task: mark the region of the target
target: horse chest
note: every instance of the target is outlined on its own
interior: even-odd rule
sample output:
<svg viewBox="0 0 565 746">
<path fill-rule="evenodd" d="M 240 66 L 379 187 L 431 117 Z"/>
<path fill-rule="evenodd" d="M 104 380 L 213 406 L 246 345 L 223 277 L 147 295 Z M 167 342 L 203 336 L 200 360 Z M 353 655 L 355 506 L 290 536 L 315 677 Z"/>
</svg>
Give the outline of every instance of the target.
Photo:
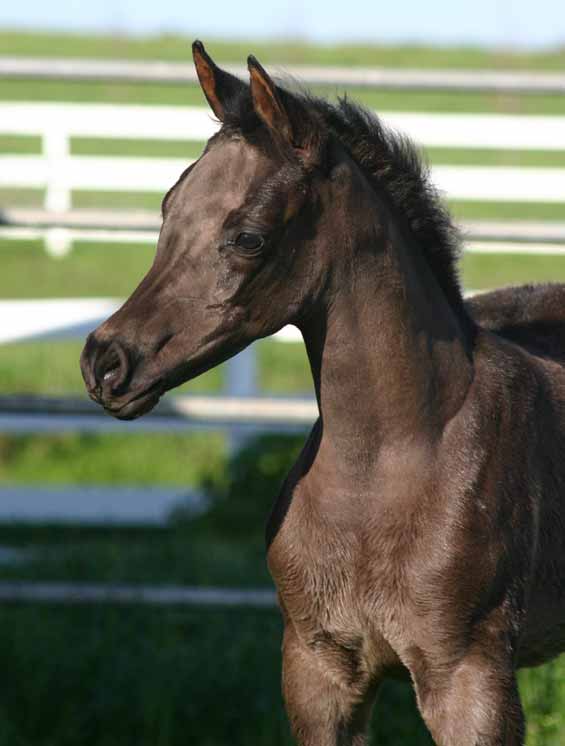
<svg viewBox="0 0 565 746">
<path fill-rule="evenodd" d="M 338 678 L 343 675 L 350 683 L 368 681 L 379 666 L 399 667 L 399 660 L 390 643 L 394 635 L 390 622 L 400 618 L 401 610 L 396 597 L 384 587 L 387 568 L 381 557 L 368 558 L 364 532 L 353 526 L 333 525 L 323 520 L 319 525 L 311 518 L 306 522 L 303 511 L 290 509 L 269 549 L 268 560 L 270 570 L 277 587 L 280 602 L 286 625 L 290 625 L 304 646 L 314 653 L 322 666 Z"/>
<path fill-rule="evenodd" d="M 343 614 L 343 605 L 350 607 L 356 580 L 355 573 L 356 560 L 352 537 L 334 535 L 330 532 L 317 532 L 307 535 L 301 530 L 294 531 L 290 526 L 285 526 L 271 546 L 268 556 L 269 567 L 281 597 L 287 609 L 294 612 L 293 616 L 310 617 L 337 615 Z"/>
<path fill-rule="evenodd" d="M 346 518 L 339 512 L 329 515 L 327 511 L 317 511 L 298 489 L 293 496 L 269 548 L 268 562 L 285 615 L 293 624 L 301 627 L 305 635 L 315 636 L 322 630 L 335 632 L 340 635 L 364 637 L 378 630 L 379 610 L 395 604 L 394 589 L 387 587 L 387 579 L 398 572 L 391 569 L 391 557 L 381 550 L 373 540 L 379 533 L 361 511 L 349 510 Z"/>
<path fill-rule="evenodd" d="M 285 496 L 284 518 L 279 522 L 268 552 L 269 567 L 277 588 L 284 615 L 303 639 L 313 646 L 339 645 L 348 650 L 359 644 L 365 651 L 378 650 L 380 656 L 397 663 L 391 649 L 401 650 L 406 643 L 415 643 L 410 633 L 415 614 L 410 598 L 422 592 L 422 587 L 414 588 L 414 565 L 422 565 L 422 552 L 429 552 L 429 542 L 422 548 L 422 517 L 407 504 L 404 511 L 390 511 L 381 499 L 367 495 L 356 505 L 348 502 L 348 518 L 339 511 L 322 510 L 301 485 Z"/>
<path fill-rule="evenodd" d="M 309 510 L 296 494 L 269 548 L 268 557 L 269 568 L 275 582 L 284 611 L 294 621 L 300 620 L 306 626 L 316 629 L 322 625 L 327 628 L 358 626 L 355 618 L 357 614 L 356 589 L 358 580 L 359 542 L 354 529 L 335 525 Z"/>
</svg>

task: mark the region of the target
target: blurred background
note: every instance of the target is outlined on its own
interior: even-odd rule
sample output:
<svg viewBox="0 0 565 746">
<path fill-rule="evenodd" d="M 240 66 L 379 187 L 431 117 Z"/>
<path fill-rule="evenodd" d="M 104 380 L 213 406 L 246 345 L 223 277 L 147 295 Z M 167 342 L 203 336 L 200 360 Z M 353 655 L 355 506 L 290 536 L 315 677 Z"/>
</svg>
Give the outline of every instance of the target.
<svg viewBox="0 0 565 746">
<path fill-rule="evenodd" d="M 323 0 L 236 4 L 221 1 L 208 8 L 174 0 L 106 0 L 94 3 L 28 1 L 0 6 L 0 664 L 4 680 L 0 702 L 0 746 L 177 746 L 285 746 L 291 742 L 280 698 L 280 620 L 264 558 L 263 525 L 282 478 L 297 453 L 315 413 L 310 377 L 302 344 L 292 329 L 259 343 L 228 364 L 179 389 L 156 414 L 125 426 L 95 412 L 84 395 L 78 364 L 83 337 L 129 295 L 152 262 L 163 194 L 215 130 L 191 67 L 190 42 L 201 36 L 214 59 L 239 72 L 251 51 L 274 73 L 292 75 L 331 99 L 345 91 L 415 138 L 425 149 L 435 177 L 467 239 L 461 274 L 468 293 L 514 283 L 565 279 L 565 8 L 556 1 L 480 0 L 470 5 L 442 2 L 380 5 L 359 0 L 330 8 Z M 528 714 L 528 746 L 565 746 L 565 663 L 565 658 L 521 675 L 520 686 Z M 373 726 L 374 744 L 431 744 L 407 685 L 387 682 Z M 249 399 L 261 397 L 267 414 L 250 414 Z"/>
</svg>

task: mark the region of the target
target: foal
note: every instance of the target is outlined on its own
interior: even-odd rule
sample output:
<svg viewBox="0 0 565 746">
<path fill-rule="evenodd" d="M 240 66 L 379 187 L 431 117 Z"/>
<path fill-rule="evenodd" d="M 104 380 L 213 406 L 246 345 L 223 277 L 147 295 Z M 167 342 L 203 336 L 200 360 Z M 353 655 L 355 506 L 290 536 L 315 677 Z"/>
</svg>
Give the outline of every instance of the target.
<svg viewBox="0 0 565 746">
<path fill-rule="evenodd" d="M 250 85 L 220 70 L 197 41 L 192 49 L 201 87 L 221 126 L 198 161 L 184 172 L 163 200 L 163 223 L 153 267 L 122 308 L 90 335 L 80 361 L 89 394 L 115 416 L 129 420 L 150 410 L 164 392 L 224 361 L 253 341 L 292 323 L 302 330 L 321 414 L 276 501 L 267 526 L 268 560 L 284 616 L 283 689 L 292 729 L 300 746 L 362 746 L 378 685 L 387 674 L 402 670 L 411 676 L 421 713 L 440 746 L 519 746 L 524 741 L 524 722 L 514 674 L 518 666 L 539 664 L 565 648 L 564 460 L 565 430 L 565 371 L 558 361 L 480 327 L 467 312 L 456 275 L 458 238 L 412 146 L 359 107 L 342 100 L 337 106 L 278 88 L 254 58 L 249 58 Z"/>
</svg>

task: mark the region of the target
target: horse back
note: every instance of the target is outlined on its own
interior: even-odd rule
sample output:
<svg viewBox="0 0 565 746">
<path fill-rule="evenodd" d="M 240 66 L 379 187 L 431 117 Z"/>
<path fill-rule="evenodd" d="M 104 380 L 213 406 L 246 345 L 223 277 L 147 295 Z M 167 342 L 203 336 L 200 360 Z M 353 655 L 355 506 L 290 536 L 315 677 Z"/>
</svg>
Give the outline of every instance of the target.
<svg viewBox="0 0 565 746">
<path fill-rule="evenodd" d="M 533 354 L 565 363 L 565 284 L 548 283 L 504 288 L 490 292 L 478 294 L 466 302 L 467 309 L 472 317 L 479 326 L 523 347 Z"/>
</svg>

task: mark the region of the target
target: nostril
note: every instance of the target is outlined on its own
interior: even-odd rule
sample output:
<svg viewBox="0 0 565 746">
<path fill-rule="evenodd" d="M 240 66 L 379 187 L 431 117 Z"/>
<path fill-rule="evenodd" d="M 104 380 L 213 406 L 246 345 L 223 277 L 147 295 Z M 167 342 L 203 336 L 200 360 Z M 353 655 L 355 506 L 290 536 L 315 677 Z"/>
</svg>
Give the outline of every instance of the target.
<svg viewBox="0 0 565 746">
<path fill-rule="evenodd" d="M 126 353 L 122 346 L 115 342 L 103 351 L 99 356 L 95 364 L 95 378 L 99 385 L 104 388 L 110 388 L 114 390 L 125 381 L 128 370 L 128 362 Z"/>
<path fill-rule="evenodd" d="M 111 346 L 99 354 L 95 362 L 95 377 L 98 382 L 106 381 L 106 375 L 111 373 L 111 372 L 119 367 L 119 358 L 117 356 Z"/>
<path fill-rule="evenodd" d="M 117 376 L 119 372 L 119 363 L 116 363 L 115 367 L 113 367 L 106 371 L 103 376 L 103 381 L 107 381 L 111 379 L 112 378 Z"/>
</svg>

